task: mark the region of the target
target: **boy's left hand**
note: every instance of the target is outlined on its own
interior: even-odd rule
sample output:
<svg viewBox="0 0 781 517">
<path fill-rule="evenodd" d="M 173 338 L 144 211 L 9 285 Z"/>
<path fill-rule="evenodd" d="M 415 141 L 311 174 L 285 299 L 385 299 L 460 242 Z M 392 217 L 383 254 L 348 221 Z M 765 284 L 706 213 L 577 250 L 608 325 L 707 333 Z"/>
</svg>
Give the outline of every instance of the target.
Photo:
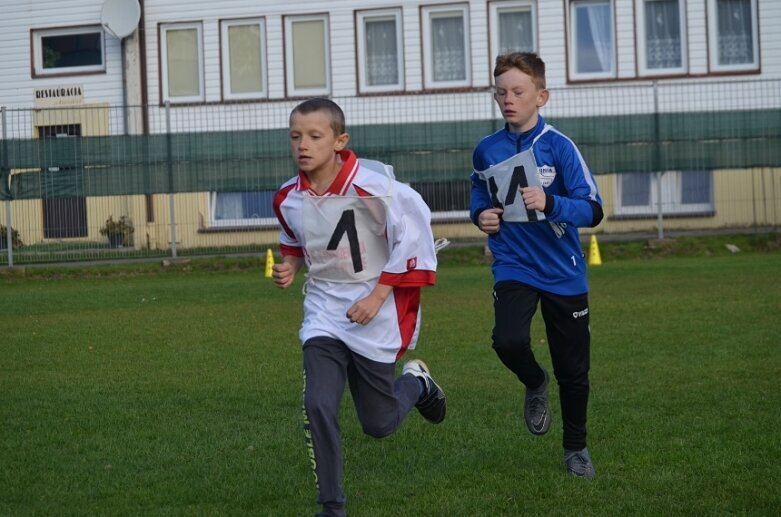
<svg viewBox="0 0 781 517">
<path fill-rule="evenodd" d="M 386 300 L 393 290 L 393 286 L 378 283 L 369 295 L 364 298 L 359 300 L 353 304 L 347 312 L 346 315 L 349 320 L 360 325 L 366 325 L 375 317 Z"/>
<path fill-rule="evenodd" d="M 540 187 L 534 186 L 532 187 L 524 187 L 520 189 L 525 206 L 529 210 L 534 210 L 542 212 L 544 211 L 546 204 L 546 194 Z"/>
<path fill-rule="evenodd" d="M 284 262 L 272 266 L 272 278 L 277 287 L 285 289 L 290 286 L 295 278 L 296 270 L 290 263 Z"/>
<path fill-rule="evenodd" d="M 370 295 L 354 303 L 347 312 L 346 315 L 349 320 L 360 325 L 366 325 L 375 317 L 384 301 L 381 297 L 371 294 Z"/>
</svg>

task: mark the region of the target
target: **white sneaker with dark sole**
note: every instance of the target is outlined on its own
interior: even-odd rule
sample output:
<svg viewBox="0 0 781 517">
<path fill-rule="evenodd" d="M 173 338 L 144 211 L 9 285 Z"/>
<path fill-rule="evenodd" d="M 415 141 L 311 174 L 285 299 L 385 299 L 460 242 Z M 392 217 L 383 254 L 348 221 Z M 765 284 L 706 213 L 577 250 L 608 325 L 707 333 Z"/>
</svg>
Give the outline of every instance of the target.
<svg viewBox="0 0 781 517">
<path fill-rule="evenodd" d="M 415 407 L 426 420 L 436 424 L 440 423 L 445 419 L 447 406 L 445 393 L 438 384 L 434 381 L 426 364 L 422 360 L 414 359 L 404 364 L 401 375 L 410 374 L 423 380 L 426 388 Z"/>
</svg>

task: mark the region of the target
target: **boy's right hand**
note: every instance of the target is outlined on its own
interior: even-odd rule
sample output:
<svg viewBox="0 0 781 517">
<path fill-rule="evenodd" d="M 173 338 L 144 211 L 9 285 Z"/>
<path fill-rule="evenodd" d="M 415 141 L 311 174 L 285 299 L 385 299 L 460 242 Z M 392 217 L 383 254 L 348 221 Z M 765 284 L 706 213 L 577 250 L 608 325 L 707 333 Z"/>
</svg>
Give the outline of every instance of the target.
<svg viewBox="0 0 781 517">
<path fill-rule="evenodd" d="M 290 263 L 284 262 L 272 266 L 272 278 L 277 287 L 285 289 L 290 286 L 295 278 L 296 270 Z"/>
<path fill-rule="evenodd" d="M 501 218 L 501 214 L 503 213 L 503 209 L 499 208 L 490 208 L 481 212 L 478 217 L 478 225 L 479 229 L 488 234 L 494 234 L 498 232 L 500 228 Z"/>
</svg>

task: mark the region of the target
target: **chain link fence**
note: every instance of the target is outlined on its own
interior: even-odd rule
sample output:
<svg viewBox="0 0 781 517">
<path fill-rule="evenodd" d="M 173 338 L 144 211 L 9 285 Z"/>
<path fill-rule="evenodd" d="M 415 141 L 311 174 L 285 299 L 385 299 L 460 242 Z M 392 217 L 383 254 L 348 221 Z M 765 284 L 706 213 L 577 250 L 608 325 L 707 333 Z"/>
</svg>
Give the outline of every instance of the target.
<svg viewBox="0 0 781 517">
<path fill-rule="evenodd" d="M 0 150 L 0 265 L 215 254 L 262 253 L 275 245 L 279 229 L 271 205 L 277 187 L 296 173 L 287 138 L 287 117 L 297 101 L 283 100 L 254 103 L 142 106 L 81 105 L 39 109 L 2 109 Z M 606 218 L 594 231 L 604 234 L 695 230 L 780 227 L 781 214 L 781 80 L 758 80 L 646 83 L 555 89 L 541 115 L 575 141 L 596 177 L 604 203 Z M 432 209 L 435 236 L 474 241 L 483 237 L 468 221 L 471 156 L 477 142 L 504 125 L 489 90 L 333 98 L 346 113 L 351 148 L 360 156 L 393 164 L 398 179 L 416 187 Z"/>
</svg>

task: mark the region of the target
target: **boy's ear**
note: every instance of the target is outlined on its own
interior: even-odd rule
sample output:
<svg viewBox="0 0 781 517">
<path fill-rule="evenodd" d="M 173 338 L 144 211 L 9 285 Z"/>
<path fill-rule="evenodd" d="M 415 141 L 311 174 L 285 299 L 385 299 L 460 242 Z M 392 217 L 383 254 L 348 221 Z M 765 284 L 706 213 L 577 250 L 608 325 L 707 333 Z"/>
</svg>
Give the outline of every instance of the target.
<svg viewBox="0 0 781 517">
<path fill-rule="evenodd" d="M 547 102 L 549 99 L 549 92 L 547 89 L 543 89 L 538 92 L 537 103 L 537 107 L 540 108 L 544 106 Z"/>
<path fill-rule="evenodd" d="M 334 148 L 335 151 L 340 151 L 346 148 L 349 141 L 349 133 L 343 133 L 337 136 Z"/>
</svg>

